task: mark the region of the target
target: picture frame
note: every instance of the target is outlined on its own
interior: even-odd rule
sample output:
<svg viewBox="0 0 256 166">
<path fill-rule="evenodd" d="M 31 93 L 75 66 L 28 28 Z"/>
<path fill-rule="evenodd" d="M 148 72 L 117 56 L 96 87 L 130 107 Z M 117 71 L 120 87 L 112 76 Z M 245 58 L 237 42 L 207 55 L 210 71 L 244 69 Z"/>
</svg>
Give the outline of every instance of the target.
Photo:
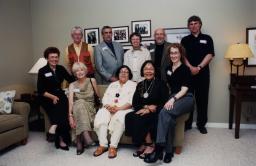
<svg viewBox="0 0 256 166">
<path fill-rule="evenodd" d="M 132 46 L 131 44 L 130 44 L 125 44 L 123 45 L 124 53 L 133 47 Z"/>
<path fill-rule="evenodd" d="M 155 40 L 153 39 L 149 39 L 145 40 L 145 39 L 141 41 L 141 45 L 145 47 L 146 48 L 148 48 L 150 45 L 155 43 Z"/>
<path fill-rule="evenodd" d="M 135 32 L 140 33 L 142 37 L 151 37 L 151 20 L 139 20 L 137 21 L 131 21 L 131 25 L 132 33 Z"/>
<path fill-rule="evenodd" d="M 181 27 L 177 28 L 165 28 L 166 37 L 166 41 L 170 42 L 171 43 L 180 43 L 182 38 L 190 34 L 190 32 L 188 28 L 184 27 Z"/>
<path fill-rule="evenodd" d="M 129 42 L 129 26 L 119 26 L 117 27 L 112 27 L 112 32 L 113 34 L 112 39 L 113 41 L 122 43 Z"/>
<path fill-rule="evenodd" d="M 98 45 L 100 41 L 99 34 L 99 28 L 86 28 L 88 29 L 84 29 L 84 41 L 89 44 L 93 46 L 94 46 Z"/>
<path fill-rule="evenodd" d="M 251 27 L 253 28 L 246 28 L 246 42 L 249 46 L 251 48 L 252 54 L 253 52 L 254 57 L 248 58 L 246 66 L 249 67 L 256 67 L 256 27 Z"/>
</svg>

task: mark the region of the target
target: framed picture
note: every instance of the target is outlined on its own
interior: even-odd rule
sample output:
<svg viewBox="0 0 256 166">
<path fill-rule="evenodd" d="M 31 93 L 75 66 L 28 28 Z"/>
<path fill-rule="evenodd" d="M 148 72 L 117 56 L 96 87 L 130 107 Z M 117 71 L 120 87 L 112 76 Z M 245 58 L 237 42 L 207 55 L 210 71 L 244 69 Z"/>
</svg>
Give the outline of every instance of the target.
<svg viewBox="0 0 256 166">
<path fill-rule="evenodd" d="M 128 50 L 132 48 L 132 45 L 128 44 L 124 44 L 126 45 L 123 45 L 124 53 Z"/>
<path fill-rule="evenodd" d="M 147 48 L 151 45 L 149 44 L 154 44 L 155 42 L 155 40 L 154 39 L 150 39 L 148 40 L 142 40 L 141 43 L 145 48 Z"/>
<path fill-rule="evenodd" d="M 136 32 L 141 34 L 142 37 L 151 37 L 151 20 L 140 20 L 138 21 L 132 21 L 131 24 L 132 32 Z"/>
<path fill-rule="evenodd" d="M 247 62 L 247 66 L 250 67 L 250 66 L 255 67 L 256 67 L 256 27 L 254 28 L 246 28 L 246 42 L 249 46 L 251 49 L 254 56 L 250 58 L 248 58 Z"/>
<path fill-rule="evenodd" d="M 112 27 L 112 34 L 113 32 L 112 40 L 118 42 L 122 43 L 127 42 L 129 42 L 129 27 L 127 26 L 120 26 L 118 27 Z"/>
<path fill-rule="evenodd" d="M 190 34 L 190 32 L 188 28 L 183 27 L 181 28 L 165 28 L 166 38 L 167 41 L 171 43 L 180 43 L 182 38 Z"/>
<path fill-rule="evenodd" d="M 87 28 L 89 29 L 84 29 L 84 38 L 85 42 L 92 45 L 93 46 L 98 45 L 99 43 L 99 28 Z"/>
</svg>

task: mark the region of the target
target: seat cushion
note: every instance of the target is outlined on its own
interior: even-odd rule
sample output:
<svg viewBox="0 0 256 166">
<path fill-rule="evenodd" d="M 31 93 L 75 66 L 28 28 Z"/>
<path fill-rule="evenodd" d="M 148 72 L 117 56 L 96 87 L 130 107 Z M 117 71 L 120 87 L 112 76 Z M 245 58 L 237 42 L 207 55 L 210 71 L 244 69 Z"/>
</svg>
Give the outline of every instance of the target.
<svg viewBox="0 0 256 166">
<path fill-rule="evenodd" d="M 3 132 L 17 128 L 21 126 L 24 126 L 25 122 L 24 117 L 23 117 L 20 115 L 13 114 L 9 114 L 7 115 L 0 115 L 0 133 L 4 133 Z"/>
</svg>

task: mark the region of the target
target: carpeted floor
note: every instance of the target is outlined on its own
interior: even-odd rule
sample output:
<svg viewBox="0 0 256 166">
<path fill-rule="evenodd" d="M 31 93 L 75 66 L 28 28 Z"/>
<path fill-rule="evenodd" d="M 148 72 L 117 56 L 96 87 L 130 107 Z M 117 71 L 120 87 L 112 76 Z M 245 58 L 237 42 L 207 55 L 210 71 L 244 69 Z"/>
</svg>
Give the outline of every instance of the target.
<svg viewBox="0 0 256 166">
<path fill-rule="evenodd" d="M 256 166 L 256 130 L 250 130 L 244 129 L 240 130 L 240 139 L 234 139 L 234 130 L 210 128 L 208 128 L 209 133 L 206 136 L 201 134 L 194 128 L 186 133 L 183 151 L 180 155 L 175 155 L 171 164 L 169 165 L 178 166 Z M 53 145 L 45 141 L 45 135 L 41 132 L 31 132 L 27 145 L 23 146 L 18 146 L 8 150 L 0 154 L 0 166 L 73 166 L 71 165 L 80 166 L 129 166 L 150 165 L 145 163 L 140 159 L 132 157 L 132 153 L 135 149 L 131 146 L 120 146 L 117 158 L 113 159 L 108 159 L 106 153 L 98 157 L 93 157 L 92 154 L 96 147 L 92 147 L 86 150 L 81 156 L 77 156 L 75 147 L 71 147 L 70 151 L 56 150 Z M 163 161 L 158 161 L 157 163 L 151 165 L 164 165 Z"/>
</svg>

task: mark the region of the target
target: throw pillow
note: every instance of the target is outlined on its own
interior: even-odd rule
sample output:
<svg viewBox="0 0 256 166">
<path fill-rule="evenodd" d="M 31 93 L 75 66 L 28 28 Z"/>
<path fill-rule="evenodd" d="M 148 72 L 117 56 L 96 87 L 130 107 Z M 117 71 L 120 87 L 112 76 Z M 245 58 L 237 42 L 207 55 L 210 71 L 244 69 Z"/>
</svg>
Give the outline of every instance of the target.
<svg viewBox="0 0 256 166">
<path fill-rule="evenodd" d="M 0 113 L 5 114 L 10 114 L 12 109 L 12 106 L 14 98 L 16 91 L 14 90 L 10 90 L 12 91 L 8 91 L 0 92 Z"/>
</svg>

